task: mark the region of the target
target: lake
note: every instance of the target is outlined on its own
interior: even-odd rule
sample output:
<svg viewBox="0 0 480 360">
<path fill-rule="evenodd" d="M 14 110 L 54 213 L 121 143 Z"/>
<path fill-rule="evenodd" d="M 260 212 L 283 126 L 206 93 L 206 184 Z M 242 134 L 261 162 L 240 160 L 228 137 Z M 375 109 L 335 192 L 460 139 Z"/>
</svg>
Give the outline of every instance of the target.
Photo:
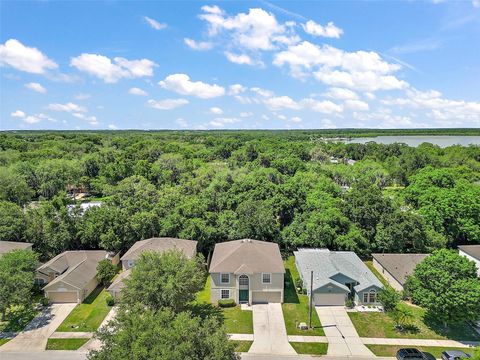
<svg viewBox="0 0 480 360">
<path fill-rule="evenodd" d="M 480 145 L 480 136 L 440 136 L 411 136 L 407 135 L 403 136 L 386 136 L 353 138 L 349 140 L 343 140 L 347 143 L 361 143 L 374 142 L 383 144 L 404 143 L 409 146 L 416 147 L 425 142 L 431 143 L 439 146 L 443 148 L 454 145 L 458 145 L 467 146 L 471 144 Z"/>
</svg>

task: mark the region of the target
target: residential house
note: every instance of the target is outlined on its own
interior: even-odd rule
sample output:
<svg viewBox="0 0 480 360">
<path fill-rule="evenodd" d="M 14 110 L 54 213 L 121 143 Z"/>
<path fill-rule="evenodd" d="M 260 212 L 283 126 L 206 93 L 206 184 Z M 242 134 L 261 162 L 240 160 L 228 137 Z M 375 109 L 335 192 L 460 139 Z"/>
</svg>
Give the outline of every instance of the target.
<svg viewBox="0 0 480 360">
<path fill-rule="evenodd" d="M 103 250 L 80 250 L 78 251 L 67 251 L 60 254 L 44 264 L 37 268 L 35 281 L 39 284 L 46 284 L 43 288 L 46 297 L 53 303 L 81 303 L 98 285 L 98 281 L 96 277 L 98 264 L 102 259 L 110 259 L 114 265 L 118 264 L 119 260 L 118 254 L 114 255 Z"/>
<path fill-rule="evenodd" d="M 480 245 L 462 245 L 458 247 L 459 253 L 461 255 L 475 262 L 476 263 L 478 276 L 480 277 Z"/>
<path fill-rule="evenodd" d="M 347 299 L 352 299 L 356 305 L 380 305 L 376 295 L 384 287 L 378 279 L 368 268 L 354 252 L 342 251 L 330 251 L 327 249 L 300 249 L 294 253 L 296 265 L 308 295 L 313 294 L 313 303 L 320 306 L 333 305 L 341 306 L 345 304 Z M 313 282 L 311 281 L 312 277 L 313 271 Z"/>
<path fill-rule="evenodd" d="M 429 254 L 413 254 L 372 254 L 374 267 L 396 291 L 402 291 L 408 276 L 412 275 L 418 263 L 424 260 Z"/>
<path fill-rule="evenodd" d="M 32 248 L 33 244 L 31 243 L 20 242 L 4 241 L 0 241 L 0 257 L 4 254 L 13 250 L 23 249 L 28 250 L 32 250 Z"/>
<path fill-rule="evenodd" d="M 249 239 L 244 239 L 220 243 L 216 243 L 209 269 L 211 277 L 211 302 L 215 303 L 222 299 L 234 299 L 236 303 L 282 303 L 284 298 L 284 277 L 285 271 L 278 244 L 274 243 Z"/>
<path fill-rule="evenodd" d="M 176 249 L 182 252 L 188 259 L 192 259 L 197 253 L 197 241 L 173 238 L 149 238 L 151 239 L 142 240 L 137 242 L 121 257 L 122 267 L 124 271 L 112 282 L 108 289 L 109 293 L 116 299 L 120 298 L 121 290 L 125 287 L 124 279 L 128 277 L 131 271 L 131 269 L 140 256 L 140 254 L 146 251 L 154 251 L 160 253 Z"/>
</svg>

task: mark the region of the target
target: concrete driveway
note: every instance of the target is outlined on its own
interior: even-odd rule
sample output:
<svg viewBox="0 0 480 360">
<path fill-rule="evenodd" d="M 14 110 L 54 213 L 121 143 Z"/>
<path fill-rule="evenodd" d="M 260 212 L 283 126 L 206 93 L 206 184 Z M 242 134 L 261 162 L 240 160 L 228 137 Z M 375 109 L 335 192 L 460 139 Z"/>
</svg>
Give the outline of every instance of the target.
<svg viewBox="0 0 480 360">
<path fill-rule="evenodd" d="M 363 343 L 355 329 L 344 307 L 342 306 L 317 306 L 316 310 L 329 343 L 327 355 L 340 356 L 373 357 L 374 355 Z"/>
<path fill-rule="evenodd" d="M 70 313 L 77 304 L 75 303 L 69 303 L 67 304 L 52 304 L 43 311 L 28 324 L 25 329 L 14 338 L 4 345 L 0 347 L 0 352 L 18 352 L 41 351 L 45 350 L 48 338 L 49 338 Z"/>
<path fill-rule="evenodd" d="M 256 304 L 252 306 L 253 310 L 254 341 L 248 353 L 263 354 L 288 355 L 296 355 L 295 351 L 291 346 L 288 341 L 281 304 L 277 303 L 271 303 L 267 304 Z"/>
</svg>

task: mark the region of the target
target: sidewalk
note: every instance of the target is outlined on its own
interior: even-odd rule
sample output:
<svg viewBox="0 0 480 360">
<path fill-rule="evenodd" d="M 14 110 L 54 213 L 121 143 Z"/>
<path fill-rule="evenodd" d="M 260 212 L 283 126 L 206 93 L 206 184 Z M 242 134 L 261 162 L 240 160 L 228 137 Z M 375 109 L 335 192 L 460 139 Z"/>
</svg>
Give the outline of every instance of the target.
<svg viewBox="0 0 480 360">
<path fill-rule="evenodd" d="M 50 337 L 50 339 L 63 339 L 82 338 L 89 338 L 93 337 L 94 333 L 92 332 L 54 332 Z"/>
<path fill-rule="evenodd" d="M 463 347 L 467 348 L 473 346 L 479 346 L 480 342 L 476 341 L 464 341 L 446 340 L 424 339 L 412 339 L 390 338 L 361 338 L 363 344 L 376 345 L 388 345 L 411 346 L 428 346 L 451 347 Z"/>
</svg>

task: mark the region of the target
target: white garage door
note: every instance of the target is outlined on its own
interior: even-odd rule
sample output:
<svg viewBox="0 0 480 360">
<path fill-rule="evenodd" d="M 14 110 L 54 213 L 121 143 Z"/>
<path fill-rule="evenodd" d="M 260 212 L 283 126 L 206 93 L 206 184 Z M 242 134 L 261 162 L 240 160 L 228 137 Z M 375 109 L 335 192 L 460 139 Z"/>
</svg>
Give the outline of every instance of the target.
<svg viewBox="0 0 480 360">
<path fill-rule="evenodd" d="M 77 292 L 48 292 L 47 295 L 51 302 L 56 303 L 77 303 Z"/>
<path fill-rule="evenodd" d="M 345 294 L 331 293 L 323 294 L 315 293 L 314 296 L 314 301 L 315 305 L 324 306 L 344 305 L 345 303 Z"/>
<path fill-rule="evenodd" d="M 253 292 L 252 295 L 252 302 L 255 303 L 281 303 L 281 292 Z"/>
</svg>

